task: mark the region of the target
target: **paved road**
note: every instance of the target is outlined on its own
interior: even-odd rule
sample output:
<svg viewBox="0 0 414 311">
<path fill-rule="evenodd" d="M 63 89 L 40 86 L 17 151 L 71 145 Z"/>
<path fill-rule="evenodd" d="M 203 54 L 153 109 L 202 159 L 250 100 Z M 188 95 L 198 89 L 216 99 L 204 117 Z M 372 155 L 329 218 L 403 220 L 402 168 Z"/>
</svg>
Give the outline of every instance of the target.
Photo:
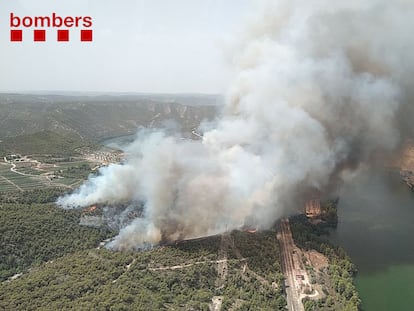
<svg viewBox="0 0 414 311">
<path fill-rule="evenodd" d="M 303 305 L 299 298 L 296 281 L 295 280 L 295 269 L 293 258 L 294 243 L 290 229 L 288 219 L 282 219 L 280 229 L 277 235 L 281 248 L 282 262 L 282 268 L 286 278 L 285 282 L 287 299 L 288 310 L 293 311 L 304 311 Z"/>
</svg>

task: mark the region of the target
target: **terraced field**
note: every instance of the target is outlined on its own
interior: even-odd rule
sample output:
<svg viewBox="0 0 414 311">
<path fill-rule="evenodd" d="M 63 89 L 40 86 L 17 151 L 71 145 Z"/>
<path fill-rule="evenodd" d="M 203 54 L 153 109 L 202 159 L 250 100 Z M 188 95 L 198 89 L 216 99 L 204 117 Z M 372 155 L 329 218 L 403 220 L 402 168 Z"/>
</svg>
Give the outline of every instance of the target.
<svg viewBox="0 0 414 311">
<path fill-rule="evenodd" d="M 50 185 L 55 185 L 62 184 L 67 186 L 71 186 L 76 184 L 80 182 L 81 182 L 81 180 L 74 178 L 63 178 L 61 179 L 55 179 L 50 182 Z"/>
<path fill-rule="evenodd" d="M 0 188 L 1 190 L 6 192 L 11 191 L 15 191 L 19 189 L 14 185 L 11 183 L 6 179 L 1 176 L 0 179 Z"/>
<path fill-rule="evenodd" d="M 79 185 L 83 180 L 83 178 L 70 177 L 60 178 L 50 180 L 44 175 L 40 175 L 48 172 L 53 173 L 58 170 L 76 166 L 86 163 L 85 161 L 81 161 L 77 162 L 63 162 L 58 164 L 60 165 L 44 170 L 39 170 L 29 166 L 24 166 L 16 167 L 17 172 L 11 170 L 11 165 L 7 163 L 0 163 L 0 191 L 3 192 L 20 190 L 21 191 L 47 187 L 73 187 Z M 27 176 L 32 175 L 34 176 Z"/>
<path fill-rule="evenodd" d="M 1 190 L 5 191 L 10 190 L 28 190 L 41 187 L 44 187 L 47 181 L 47 178 L 42 176 L 36 177 L 32 177 L 19 174 L 10 170 L 10 165 L 5 164 L 1 164 L 0 167 L 1 185 L 0 183 Z"/>
<path fill-rule="evenodd" d="M 33 175 L 40 175 L 45 172 L 40 170 L 39 170 L 29 166 L 30 167 L 19 167 L 19 166 L 15 169 L 19 172 L 24 174 Z"/>
</svg>

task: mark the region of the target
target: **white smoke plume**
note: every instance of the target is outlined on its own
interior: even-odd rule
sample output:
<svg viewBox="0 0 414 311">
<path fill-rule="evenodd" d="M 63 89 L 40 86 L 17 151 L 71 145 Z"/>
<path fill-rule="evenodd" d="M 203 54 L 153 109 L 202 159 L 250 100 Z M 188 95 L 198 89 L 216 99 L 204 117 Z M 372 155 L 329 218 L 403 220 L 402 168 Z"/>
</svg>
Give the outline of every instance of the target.
<svg viewBox="0 0 414 311">
<path fill-rule="evenodd" d="M 234 50 L 233 59 L 238 75 L 229 89 L 221 117 L 204 131 L 202 141 L 185 141 L 161 132 L 140 131 L 136 140 L 128 149 L 128 157 L 125 163 L 102 168 L 99 176 L 92 177 L 72 194 L 59 198 L 58 204 L 65 208 L 83 207 L 98 203 L 114 204 L 127 201 L 143 201 L 145 207 L 144 218 L 136 220 L 122 230 L 111 244 L 114 249 L 133 249 L 148 243 L 207 235 L 243 226 L 246 222 L 262 228 L 269 227 L 278 217 L 287 213 L 302 194 L 310 190 L 324 191 L 345 172 L 374 160 L 376 156 L 393 150 L 400 140 L 404 107 L 410 100 L 410 92 L 414 69 L 412 30 L 414 25 L 414 5 L 409 1 L 328 1 L 291 0 L 265 2 L 257 19 L 241 37 Z"/>
</svg>

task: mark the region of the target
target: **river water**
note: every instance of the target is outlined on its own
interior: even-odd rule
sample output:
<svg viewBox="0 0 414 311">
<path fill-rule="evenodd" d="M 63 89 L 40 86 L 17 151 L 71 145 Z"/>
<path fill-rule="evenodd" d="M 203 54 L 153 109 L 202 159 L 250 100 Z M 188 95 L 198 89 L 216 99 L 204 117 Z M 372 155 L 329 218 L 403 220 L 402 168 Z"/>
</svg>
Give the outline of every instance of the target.
<svg viewBox="0 0 414 311">
<path fill-rule="evenodd" d="M 339 223 L 336 231 L 331 234 L 331 239 L 344 248 L 357 266 L 359 272 L 355 280 L 356 285 L 363 303 L 363 311 L 414 311 L 414 192 L 403 183 L 397 172 L 365 172 L 359 176 L 348 185 L 344 187 L 338 208 Z"/>
</svg>

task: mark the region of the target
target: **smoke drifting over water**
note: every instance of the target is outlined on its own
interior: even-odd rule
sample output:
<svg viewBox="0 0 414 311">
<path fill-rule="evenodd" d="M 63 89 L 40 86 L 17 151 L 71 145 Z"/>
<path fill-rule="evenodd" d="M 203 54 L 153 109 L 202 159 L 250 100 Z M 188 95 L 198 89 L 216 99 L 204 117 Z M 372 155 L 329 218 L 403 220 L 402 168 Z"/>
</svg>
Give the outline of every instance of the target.
<svg viewBox="0 0 414 311">
<path fill-rule="evenodd" d="M 161 132 L 140 131 L 135 142 L 128 147 L 128 158 L 125 163 L 102 168 L 99 176 L 91 178 L 72 194 L 59 199 L 58 204 L 65 208 L 83 207 L 97 203 L 114 204 L 127 201 L 143 201 L 145 206 L 144 218 L 137 219 L 123 229 L 111 244 L 114 249 L 132 249 L 141 246 L 144 242 L 155 243 L 160 241 L 194 237 L 216 233 L 250 224 L 263 228 L 270 226 L 277 218 L 289 212 L 303 193 L 314 190 L 327 191 L 348 172 L 373 161 L 378 155 L 385 154 L 396 147 L 409 124 L 401 124 L 410 98 L 408 90 L 413 80 L 413 41 L 409 34 L 414 25 L 413 5 L 408 1 L 312 1 L 273 1 L 264 5 L 262 13 L 241 38 L 235 50 L 234 61 L 239 75 L 229 89 L 221 118 L 205 127 L 202 141 L 185 141 Z"/>
</svg>

